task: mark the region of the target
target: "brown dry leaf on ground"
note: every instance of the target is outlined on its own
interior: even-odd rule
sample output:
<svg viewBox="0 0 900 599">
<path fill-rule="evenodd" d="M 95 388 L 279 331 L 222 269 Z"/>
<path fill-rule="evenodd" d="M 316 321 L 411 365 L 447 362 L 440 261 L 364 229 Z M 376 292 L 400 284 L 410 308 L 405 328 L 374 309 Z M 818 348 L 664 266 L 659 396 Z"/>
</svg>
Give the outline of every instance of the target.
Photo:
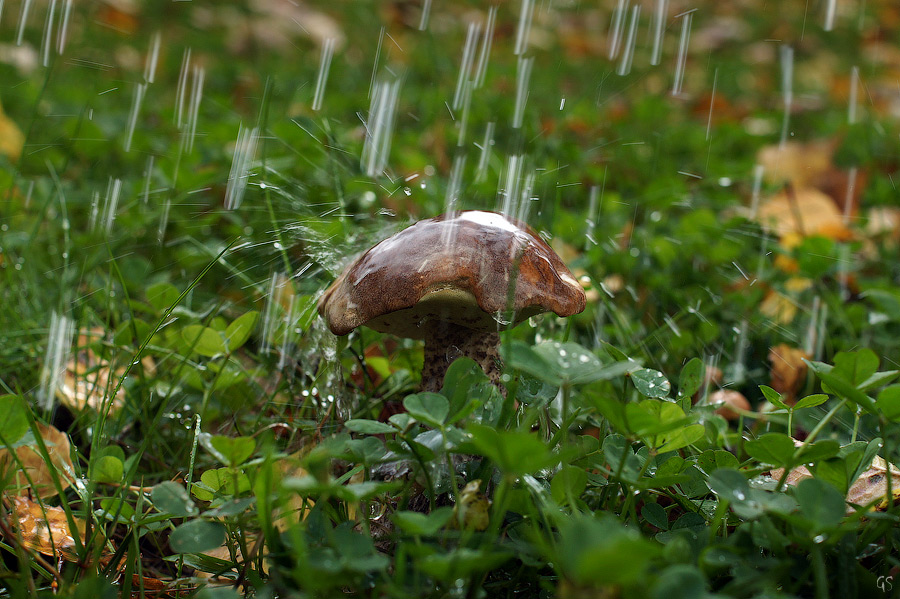
<svg viewBox="0 0 900 599">
<path fill-rule="evenodd" d="M 485 494 L 480 491 L 481 480 L 472 480 L 460 491 L 459 502 L 453 507 L 453 516 L 450 522 L 452 527 L 481 531 L 486 530 L 489 524 L 489 514 L 491 501 Z"/>
<path fill-rule="evenodd" d="M 766 181 L 773 184 L 789 185 L 798 190 L 815 189 L 824 193 L 832 202 L 839 212 L 849 209 L 849 215 L 856 214 L 860 198 L 868 179 L 868 172 L 862 168 L 853 171 L 837 168 L 833 162 L 833 157 L 839 143 L 833 140 L 816 140 L 809 142 L 790 142 L 762 147 L 757 155 L 757 162 L 763 166 Z"/>
<path fill-rule="evenodd" d="M 868 506 L 878 502 L 874 507 L 878 511 L 884 511 L 892 503 L 900 497 L 900 470 L 892 464 L 888 464 L 882 457 L 876 456 L 869 467 L 851 486 L 848 492 L 847 502 L 861 506 Z M 888 476 L 891 480 L 891 491 L 892 501 L 889 501 L 888 492 Z"/>
<path fill-rule="evenodd" d="M 325 13 L 295 0 L 251 0 L 243 10 L 226 6 L 222 7 L 213 5 L 195 9 L 193 20 L 197 26 L 207 29 L 223 29 L 227 45 L 232 52 L 241 54 L 256 46 L 289 52 L 296 51 L 296 38 L 306 36 L 323 46 L 328 39 L 334 40 L 335 47 L 339 49 L 345 43 L 346 37 L 337 21 Z"/>
<path fill-rule="evenodd" d="M 273 525 L 277 530 L 284 532 L 294 524 L 305 519 L 315 502 L 296 493 L 292 493 L 285 505 L 281 507 L 278 517 L 274 520 Z M 311 447 L 307 447 L 292 454 L 288 459 L 284 459 L 279 462 L 279 467 L 284 478 L 291 477 L 304 477 L 310 473 L 301 465 L 300 461 L 310 451 Z"/>
<path fill-rule="evenodd" d="M 858 477 L 851 486 L 847 493 L 846 499 L 847 503 L 863 507 L 870 507 L 878 511 L 885 511 L 889 505 L 900 498 L 900 470 L 892 464 L 888 464 L 882 457 L 876 455 L 869 468 Z M 796 486 L 802 480 L 814 477 L 806 466 L 800 466 L 790 471 L 785 480 L 786 486 Z M 768 474 L 775 480 L 780 480 L 784 473 L 784 469 L 773 469 Z M 888 471 L 890 471 L 892 502 L 888 498 Z M 855 509 L 848 505 L 846 514 L 853 514 Z M 796 446 L 801 443 L 795 440 Z"/>
<path fill-rule="evenodd" d="M 68 561 L 77 561 L 77 545 L 64 510 L 58 507 L 43 506 L 24 496 L 10 497 L 9 525 L 25 548 L 50 556 L 58 556 Z M 78 537 L 84 542 L 85 522 L 74 517 Z"/>
<path fill-rule="evenodd" d="M 750 411 L 752 408 L 746 397 L 741 393 L 735 390 L 729 389 L 719 389 L 709 394 L 707 401 L 711 405 L 718 406 L 714 412 L 728 420 L 737 420 L 741 415 L 741 411 Z"/>
<path fill-rule="evenodd" d="M 792 404 L 800 387 L 805 383 L 808 367 L 804 359 L 810 359 L 809 355 L 802 349 L 791 347 L 785 344 L 781 344 L 770 348 L 768 358 L 772 366 L 770 385 L 773 389 L 781 393 L 787 403 Z"/>
<path fill-rule="evenodd" d="M 124 386 L 120 386 L 111 401 L 108 397 L 108 393 L 115 389 L 119 380 L 127 373 L 124 366 L 113 370 L 109 363 L 95 353 L 90 344 L 104 337 L 106 332 L 101 329 L 95 328 L 80 331 L 76 345 L 77 352 L 67 364 L 65 372 L 56 394 L 61 403 L 72 411 L 79 412 L 89 408 L 99 412 L 106 409 L 106 405 L 110 404 L 108 413 L 113 414 L 123 407 L 126 397 Z M 141 365 L 147 374 L 155 374 L 155 362 L 148 355 L 141 360 Z"/>
<path fill-rule="evenodd" d="M 757 220 L 768 231 L 782 237 L 794 234 L 803 236 L 820 235 L 837 240 L 849 240 L 852 235 L 834 201 L 822 191 L 811 187 L 803 188 L 786 188 L 760 204 L 757 214 Z"/>
<path fill-rule="evenodd" d="M 806 143 L 790 142 L 765 146 L 757 152 L 757 162 L 764 167 L 763 175 L 766 181 L 773 184 L 791 184 L 799 188 L 816 186 L 826 172 L 832 168 L 833 142 L 820 140 Z"/>
<path fill-rule="evenodd" d="M 760 305 L 760 313 L 780 324 L 786 324 L 792 322 L 797 313 L 797 302 L 773 289 L 769 289 L 767 292 Z"/>
<path fill-rule="evenodd" d="M 25 138 L 23 134 L 16 124 L 3 112 L 2 105 L 0 105 L 0 155 L 4 156 L 13 162 L 17 161 L 21 156 L 23 150 Z"/>
<path fill-rule="evenodd" d="M 36 445 L 22 445 L 15 449 L 19 462 L 18 464 L 7 448 L 0 449 L 0 474 L 5 478 L 9 476 L 10 481 L 4 490 L 6 494 L 26 495 L 47 498 L 57 495 L 57 490 L 53 481 L 51 467 L 55 466 L 55 472 L 59 479 L 61 489 L 65 490 L 74 479 L 73 466 L 70 455 L 70 444 L 67 435 L 50 425 L 38 423 L 37 426 L 53 465 L 48 464 L 39 451 Z M 17 470 L 14 475 L 8 476 L 9 469 Z"/>
</svg>

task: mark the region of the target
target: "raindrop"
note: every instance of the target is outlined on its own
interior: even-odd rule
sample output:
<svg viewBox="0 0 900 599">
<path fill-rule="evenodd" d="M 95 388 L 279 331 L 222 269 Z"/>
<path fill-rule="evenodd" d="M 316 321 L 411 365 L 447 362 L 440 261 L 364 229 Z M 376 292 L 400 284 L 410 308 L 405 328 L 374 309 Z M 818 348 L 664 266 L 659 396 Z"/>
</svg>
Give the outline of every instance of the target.
<svg viewBox="0 0 900 599">
<path fill-rule="evenodd" d="M 52 408 L 55 394 L 61 378 L 64 374 L 74 334 L 74 322 L 68 317 L 53 311 L 51 315 L 51 319 L 48 336 L 47 349 L 40 379 L 39 398 L 40 406 L 44 409 Z"/>
<path fill-rule="evenodd" d="M 608 38 L 608 56 L 609 60 L 615 59 L 618 55 L 621 43 L 622 31 L 624 24 L 625 14 L 627 10 L 628 4 L 627 0 L 618 0 L 616 7 L 614 10 Z"/>
<path fill-rule="evenodd" d="M 180 130 L 183 122 L 184 108 L 184 103 L 187 91 L 187 84 L 190 65 L 191 49 L 187 47 L 184 51 L 177 85 L 176 96 L 175 123 Z"/>
<path fill-rule="evenodd" d="M 481 87 L 484 83 L 486 77 L 487 65 L 492 44 L 493 32 L 495 24 L 497 11 L 496 5 L 489 8 L 488 15 L 477 64 L 473 81 L 475 89 Z"/>
<path fill-rule="evenodd" d="M 453 110 L 459 110 L 462 106 L 466 85 L 470 80 L 469 76 L 471 71 L 480 32 L 480 25 L 470 22 L 468 25 L 466 38 L 463 49 L 463 54 L 452 104 Z"/>
<path fill-rule="evenodd" d="M 487 124 L 484 138 L 481 146 L 475 145 L 481 149 L 475 177 L 475 181 L 480 183 L 486 178 L 488 164 L 491 154 L 491 148 L 494 142 L 493 136 L 496 123 L 492 121 Z"/>
<path fill-rule="evenodd" d="M 674 96 L 680 95 L 682 91 L 684 74 L 692 22 L 693 10 L 681 14 L 682 22 L 681 33 L 677 56 L 673 87 L 671 94 Z"/>
<path fill-rule="evenodd" d="M 423 2 L 421 16 L 418 28 L 421 32 L 422 31 L 426 30 L 428 23 L 431 8 L 432 0 L 424 0 Z"/>
<path fill-rule="evenodd" d="M 533 57 L 524 58 L 520 57 L 517 66 L 517 73 L 516 92 L 514 109 L 512 127 L 515 129 L 521 128 L 523 119 L 524 110 L 527 99 L 529 82 L 534 59 Z"/>
<path fill-rule="evenodd" d="M 793 48 L 783 44 L 780 48 L 780 58 L 782 77 L 782 85 L 784 112 L 780 143 L 783 146 L 786 142 L 788 134 L 789 119 L 793 96 L 792 86 L 793 68 Z"/>
<path fill-rule="evenodd" d="M 399 95 L 400 79 L 378 81 L 373 92 L 367 120 L 365 124 L 366 134 L 361 160 L 361 165 L 368 176 L 373 177 L 381 173 L 386 167 L 390 150 L 394 121 Z"/>
<path fill-rule="evenodd" d="M 532 21 L 533 9 L 533 0 L 522 0 L 520 8 L 520 15 L 517 30 L 514 52 L 515 55 L 520 56 L 527 50 L 528 40 Z"/>
<path fill-rule="evenodd" d="M 835 17 L 836 11 L 836 0 L 827 0 L 826 9 L 823 27 L 824 31 L 832 31 L 834 24 Z"/>
<path fill-rule="evenodd" d="M 664 34 L 668 0 L 657 0 L 656 7 L 652 24 L 653 36 L 653 44 L 651 60 L 651 64 L 655 66 L 660 64 L 662 52 L 663 40 L 663 34 Z"/>
<path fill-rule="evenodd" d="M 45 67 L 49 66 L 49 57 L 51 49 L 51 41 L 53 37 L 53 29 L 56 10 L 56 0 L 50 0 L 47 10 L 44 29 L 40 51 L 41 63 Z"/>
<path fill-rule="evenodd" d="M 125 152 L 130 152 L 134 133 L 141 105 L 148 86 L 147 81 L 136 85 L 131 108 L 128 119 L 126 139 L 124 146 Z"/>
<path fill-rule="evenodd" d="M 230 173 L 228 179 L 225 196 L 225 209 L 232 210 L 238 208 L 242 201 L 250 175 L 250 166 L 255 157 L 258 141 L 258 128 L 254 127 L 248 130 L 240 124 Z"/>
<path fill-rule="evenodd" d="M 636 5 L 632 7 L 631 18 L 625 44 L 625 50 L 622 55 L 617 72 L 618 75 L 623 76 L 630 73 L 633 59 L 637 26 L 640 13 L 640 6 Z"/>
<path fill-rule="evenodd" d="M 64 0 L 57 37 L 57 54 L 62 55 L 64 52 L 67 39 L 68 26 L 72 7 L 72 0 Z M 2 2 L 0 2 L 0 9 L 2 9 Z"/>
<path fill-rule="evenodd" d="M 318 73 L 312 106 L 312 110 L 317 111 L 321 109 L 325 89 L 332 60 L 336 41 L 334 38 L 327 38 L 323 44 Z"/>
<path fill-rule="evenodd" d="M 150 83 L 154 82 L 158 59 L 161 40 L 161 36 L 159 32 L 156 32 L 152 37 L 150 47 L 145 64 L 144 77 L 145 82 Z"/>
<path fill-rule="evenodd" d="M 141 196 L 142 200 L 145 205 L 148 203 L 152 175 L 154 164 L 154 156 L 150 155 L 148 158 L 144 174 L 145 178 L 144 187 Z"/>
<path fill-rule="evenodd" d="M 171 206 L 171 199 L 167 198 L 164 202 L 160 217 L 160 221 L 157 233 L 157 239 L 159 243 L 162 243 L 164 238 Z"/>
<path fill-rule="evenodd" d="M 24 30 L 25 26 L 32 4 L 32 0 L 24 0 L 21 7 L 19 21 L 16 36 L 16 45 L 21 46 L 23 42 Z"/>
<path fill-rule="evenodd" d="M 192 81 L 191 94 L 189 100 L 186 127 L 186 149 L 188 153 L 192 150 L 197 126 L 197 120 L 204 82 L 205 72 L 204 67 L 194 66 L 192 70 Z"/>
</svg>

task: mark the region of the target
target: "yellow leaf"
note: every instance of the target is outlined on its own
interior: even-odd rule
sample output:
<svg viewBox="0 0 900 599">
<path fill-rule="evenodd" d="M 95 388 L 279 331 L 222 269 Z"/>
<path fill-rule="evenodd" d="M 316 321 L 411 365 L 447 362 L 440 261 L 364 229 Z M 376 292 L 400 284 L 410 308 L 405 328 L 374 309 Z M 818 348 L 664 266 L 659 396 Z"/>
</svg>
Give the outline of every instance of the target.
<svg viewBox="0 0 900 599">
<path fill-rule="evenodd" d="M 851 235 L 844 218 L 831 198 L 819 190 L 808 187 L 799 187 L 792 190 L 788 189 L 773 196 L 760 205 L 756 218 L 764 228 L 782 238 L 791 235 L 809 236 L 818 234 L 838 240 L 848 240 Z"/>
<path fill-rule="evenodd" d="M 482 531 L 488 527 L 489 521 L 489 513 L 491 502 L 480 490 L 481 480 L 473 480 L 466 485 L 460 493 L 459 501 L 453 508 L 453 516 L 451 520 L 451 525 L 457 528 L 461 528 Z"/>
<path fill-rule="evenodd" d="M 11 161 L 16 162 L 21 156 L 24 145 L 24 136 L 16 124 L 3 112 L 2 105 L 0 105 L 0 155 L 4 155 Z"/>
</svg>

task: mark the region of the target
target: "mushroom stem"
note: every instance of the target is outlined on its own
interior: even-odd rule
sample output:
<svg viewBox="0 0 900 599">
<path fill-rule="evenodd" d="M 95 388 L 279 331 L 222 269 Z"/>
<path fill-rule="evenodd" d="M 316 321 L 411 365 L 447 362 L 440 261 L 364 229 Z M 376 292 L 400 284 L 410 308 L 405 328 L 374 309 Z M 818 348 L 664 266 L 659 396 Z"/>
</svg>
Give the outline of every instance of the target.
<svg viewBox="0 0 900 599">
<path fill-rule="evenodd" d="M 452 362 L 461 357 L 469 357 L 479 364 L 492 383 L 502 389 L 500 382 L 501 362 L 498 350 L 500 339 L 496 331 L 487 332 L 475 330 L 446 321 L 438 321 L 432 323 L 425 337 L 424 361 L 422 375 L 422 391 L 438 392 L 441 390 L 446 372 Z"/>
</svg>

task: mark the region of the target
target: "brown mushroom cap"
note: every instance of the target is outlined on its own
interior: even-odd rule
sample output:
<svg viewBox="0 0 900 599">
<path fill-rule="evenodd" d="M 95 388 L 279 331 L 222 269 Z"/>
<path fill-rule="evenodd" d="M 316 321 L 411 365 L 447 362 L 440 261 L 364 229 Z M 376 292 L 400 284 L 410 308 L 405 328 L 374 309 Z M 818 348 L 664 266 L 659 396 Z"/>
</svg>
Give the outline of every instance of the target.
<svg viewBox="0 0 900 599">
<path fill-rule="evenodd" d="M 420 221 L 371 248 L 350 265 L 319 299 L 318 310 L 334 334 L 343 335 L 361 325 L 400 336 L 418 339 L 424 338 L 426 323 L 441 320 L 476 330 L 493 331 L 515 325 L 533 315 L 547 311 L 566 317 L 581 312 L 586 302 L 583 289 L 551 248 L 526 225 L 497 213 L 465 210 L 450 217 L 444 215 Z"/>
</svg>

